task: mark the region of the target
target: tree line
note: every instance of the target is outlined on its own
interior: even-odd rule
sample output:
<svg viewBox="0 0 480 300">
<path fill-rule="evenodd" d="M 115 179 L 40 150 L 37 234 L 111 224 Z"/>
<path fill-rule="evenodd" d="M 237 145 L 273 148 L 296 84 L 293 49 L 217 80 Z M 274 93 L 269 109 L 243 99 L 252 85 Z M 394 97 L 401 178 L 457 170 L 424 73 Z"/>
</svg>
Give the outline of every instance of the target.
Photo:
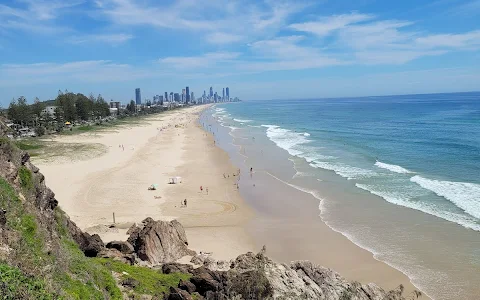
<svg viewBox="0 0 480 300">
<path fill-rule="evenodd" d="M 40 134 L 46 130 L 61 130 L 66 122 L 89 121 L 100 119 L 110 115 L 109 105 L 100 94 L 96 98 L 92 94 L 88 97 L 80 93 L 75 94 L 67 91 L 63 92 L 59 91 L 57 98 L 53 101 L 41 102 L 37 97 L 31 105 L 27 104 L 27 100 L 24 96 L 12 100 L 7 110 L 7 117 L 18 125 L 34 127 L 36 131 Z M 43 112 L 47 105 L 56 106 L 55 110 L 53 115 Z"/>
</svg>

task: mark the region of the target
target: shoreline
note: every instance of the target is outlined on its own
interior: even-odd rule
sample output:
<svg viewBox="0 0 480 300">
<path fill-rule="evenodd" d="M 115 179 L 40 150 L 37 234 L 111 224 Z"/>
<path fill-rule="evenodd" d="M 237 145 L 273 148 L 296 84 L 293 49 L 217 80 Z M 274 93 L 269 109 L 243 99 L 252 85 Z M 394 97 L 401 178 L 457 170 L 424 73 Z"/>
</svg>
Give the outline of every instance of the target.
<svg viewBox="0 0 480 300">
<path fill-rule="evenodd" d="M 228 260 L 248 251 L 257 252 L 265 243 L 268 250 L 267 254 L 277 261 L 286 262 L 292 260 L 307 259 L 338 271 L 344 277 L 367 283 L 374 282 L 386 290 L 394 288 L 403 282 L 407 293 L 414 288 L 410 281 L 404 282 L 406 275 L 373 257 L 372 253 L 358 246 L 341 234 L 331 229 L 311 207 L 312 202 L 303 208 L 306 222 L 302 225 L 290 215 L 285 219 L 276 219 L 261 212 L 251 202 L 261 198 L 256 195 L 249 196 L 244 187 L 248 176 L 241 176 L 239 193 L 234 183 L 238 179 L 232 175 L 237 172 L 237 165 L 230 153 L 217 144 L 213 144 L 214 136 L 202 128 L 198 118 L 211 106 L 202 106 L 149 117 L 150 124 L 119 131 L 81 135 L 70 138 L 70 141 L 94 142 L 108 145 L 107 153 L 96 158 L 57 165 L 53 162 L 38 165 L 48 180 L 47 184 L 56 192 L 61 206 L 81 228 L 92 234 L 97 232 L 104 241 L 127 239 L 126 232 L 130 225 L 147 217 L 165 220 L 178 219 L 185 228 L 191 249 L 198 251 L 213 252 L 213 258 Z M 310 236 L 323 235 L 321 239 L 334 246 L 323 252 L 331 252 L 329 257 L 318 257 L 319 244 L 311 243 L 302 250 L 288 249 L 282 254 L 282 248 L 298 244 L 281 244 L 292 240 L 278 235 L 278 231 L 298 236 L 298 231 L 310 227 Z M 119 156 L 124 152 L 114 148 L 122 141 L 131 138 L 128 155 Z M 182 176 L 182 183 L 177 185 L 164 185 L 171 176 Z M 114 230 L 108 229 L 112 210 L 116 210 L 117 226 Z M 145 189 L 152 183 L 158 183 L 160 187 L 153 193 Z M 272 231 L 258 232 L 266 224 L 275 226 Z M 181 199 L 188 199 L 187 208 L 180 208 Z M 267 210 L 277 206 L 279 202 L 272 202 L 265 206 Z M 285 191 L 280 197 L 287 203 L 285 195 L 292 195 L 292 191 Z M 385 283 L 385 278 L 390 277 L 395 286 Z M 60 137 L 61 141 L 69 141 L 69 137 Z M 248 174 L 248 170 L 241 167 L 243 174 Z M 291 230 L 296 225 L 301 225 L 299 229 Z M 160 132 L 158 127 L 168 127 Z M 224 173 L 231 177 L 222 178 Z M 315 198 L 317 209 L 319 201 Z M 363 263 L 358 265 L 359 257 Z M 153 195 L 162 197 L 157 200 Z M 205 191 L 200 192 L 200 185 Z M 308 222 L 316 223 L 313 227 Z M 205 190 L 208 186 L 209 195 Z M 257 186 L 256 191 L 262 190 Z"/>
<path fill-rule="evenodd" d="M 252 183 L 245 180 L 240 184 L 249 188 L 241 189 L 242 196 L 256 212 L 256 218 L 249 223 L 249 232 L 255 237 L 257 249 L 263 244 L 267 244 L 267 255 L 278 261 L 288 263 L 293 260 L 308 260 L 333 269 L 349 280 L 357 280 L 364 283 L 373 282 L 387 290 L 396 288 L 399 284 L 403 284 L 405 288 L 405 295 L 409 295 L 413 290 L 417 289 L 406 274 L 374 256 L 374 253 L 355 243 L 344 234 L 330 227 L 321 216 L 321 200 L 310 191 L 286 182 L 281 179 L 257 166 L 254 176 L 255 187 L 252 189 Z M 220 130 L 220 134 L 216 134 L 217 142 L 231 157 L 233 163 L 248 172 L 248 167 L 257 165 L 258 153 L 249 148 L 249 157 L 242 153 L 245 149 L 244 145 L 235 143 L 235 137 L 230 129 L 237 130 L 231 127 L 218 124 L 217 120 L 212 120 Z M 275 152 L 268 155 L 284 155 L 285 161 L 289 161 L 289 155 Z M 304 200 L 301 205 L 288 200 L 287 198 Z M 291 245 L 298 245 L 300 242 L 303 249 Z M 245 137 L 236 137 L 240 140 L 246 141 Z M 430 299 L 425 293 L 423 299 Z M 257 230 L 262 227 L 268 229 Z"/>
</svg>

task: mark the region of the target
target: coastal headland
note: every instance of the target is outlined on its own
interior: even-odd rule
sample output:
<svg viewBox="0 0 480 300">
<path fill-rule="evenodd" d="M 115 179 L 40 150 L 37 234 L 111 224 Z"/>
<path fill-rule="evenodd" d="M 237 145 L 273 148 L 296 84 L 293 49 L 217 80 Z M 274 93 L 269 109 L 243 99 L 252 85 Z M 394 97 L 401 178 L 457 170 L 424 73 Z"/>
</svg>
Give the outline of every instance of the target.
<svg viewBox="0 0 480 300">
<path fill-rule="evenodd" d="M 265 203 L 265 209 L 283 210 L 285 217 L 281 224 L 258 213 L 241 198 L 238 185 L 239 169 L 233 165 L 227 153 L 216 146 L 212 134 L 203 130 L 198 122 L 199 115 L 207 106 L 196 106 L 147 117 L 144 123 L 132 126 L 124 125 L 115 131 L 86 133 L 79 135 L 55 137 L 52 143 L 101 144 L 107 150 L 94 157 L 75 158 L 75 152 L 67 158 L 60 156 L 56 159 L 43 160 L 34 156 L 33 161 L 47 178 L 47 185 L 51 187 L 64 210 L 79 227 L 91 234 L 99 234 L 104 241 L 126 240 L 128 227 L 148 217 L 158 220 L 178 219 L 185 228 L 190 248 L 198 252 L 211 252 L 216 259 L 231 259 L 248 251 L 256 252 L 266 243 L 268 253 L 276 253 L 279 260 L 288 259 L 293 255 L 281 255 L 288 252 L 292 254 L 303 253 L 307 256 L 294 259 L 308 259 L 337 271 L 350 280 L 356 280 L 363 283 L 374 282 L 385 289 L 394 289 L 400 284 L 405 285 L 406 295 L 415 289 L 406 276 L 399 271 L 373 258 L 372 254 L 350 242 L 347 238 L 332 230 L 322 222 L 310 204 L 296 204 L 296 209 L 301 211 L 301 217 L 294 218 L 286 197 L 294 197 L 291 191 L 278 190 L 279 204 Z M 259 226 L 278 226 L 277 236 L 270 234 L 262 239 L 262 228 L 254 229 L 256 235 L 252 237 L 252 224 Z M 296 244 L 282 244 L 282 232 L 289 236 L 296 236 Z M 177 183 L 169 184 L 172 180 Z"/>
</svg>

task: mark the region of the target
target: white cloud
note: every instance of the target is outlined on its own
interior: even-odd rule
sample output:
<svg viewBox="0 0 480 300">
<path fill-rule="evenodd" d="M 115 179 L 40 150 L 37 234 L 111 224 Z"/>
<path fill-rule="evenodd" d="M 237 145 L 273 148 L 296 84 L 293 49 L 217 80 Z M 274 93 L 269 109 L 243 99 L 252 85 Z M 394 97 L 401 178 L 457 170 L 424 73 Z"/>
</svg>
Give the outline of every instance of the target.
<svg viewBox="0 0 480 300">
<path fill-rule="evenodd" d="M 166 65 L 171 68 L 180 69 L 190 69 L 192 72 L 199 68 L 202 69 L 217 66 L 220 64 L 225 64 L 231 62 L 240 56 L 240 53 L 236 52 L 213 52 L 207 53 L 197 56 L 184 57 L 186 56 L 168 57 L 160 59 L 159 62 Z"/>
<path fill-rule="evenodd" d="M 28 17 L 32 18 L 32 17 L 38 20 L 48 20 L 55 19 L 61 11 L 61 10 L 79 5 L 85 2 L 82 0 L 72 1 L 64 0 L 60 1 L 48 0 L 49 1 L 41 0 L 19 0 L 19 2 L 25 3 L 29 12 Z"/>
<path fill-rule="evenodd" d="M 116 45 L 124 43 L 133 38 L 133 35 L 127 34 L 94 34 L 96 35 L 91 35 L 75 36 L 68 38 L 68 42 L 75 44 L 94 43 L 98 43 L 98 42 L 111 44 L 112 45 Z"/>
<path fill-rule="evenodd" d="M 422 47 L 431 48 L 454 48 L 467 49 L 476 48 L 480 47 L 480 30 L 476 30 L 461 34 L 438 34 L 430 35 L 422 37 L 415 39 L 415 44 Z"/>
<path fill-rule="evenodd" d="M 244 39 L 244 37 L 240 35 L 224 33 L 222 32 L 215 32 L 207 35 L 206 38 L 207 42 L 211 43 L 212 44 L 229 44 L 233 43 L 238 42 Z"/>
<path fill-rule="evenodd" d="M 348 14 L 336 15 L 328 17 L 322 18 L 318 21 L 292 24 L 288 27 L 290 28 L 299 31 L 311 33 L 322 37 L 329 35 L 338 30 L 342 29 L 351 24 L 357 23 L 369 20 L 373 18 L 373 16 L 365 14 L 352 13 Z"/>
<path fill-rule="evenodd" d="M 110 61 L 102 60 L 94 60 L 90 61 L 78 61 L 63 63 L 46 63 L 24 64 L 8 64 L 0 65 L 0 86 L 10 86 L 29 85 L 37 83 L 68 82 L 76 81 L 87 82 L 111 82 L 126 81 L 150 76 L 151 72 L 143 69 L 135 68 L 126 64 L 117 64 Z"/>
</svg>

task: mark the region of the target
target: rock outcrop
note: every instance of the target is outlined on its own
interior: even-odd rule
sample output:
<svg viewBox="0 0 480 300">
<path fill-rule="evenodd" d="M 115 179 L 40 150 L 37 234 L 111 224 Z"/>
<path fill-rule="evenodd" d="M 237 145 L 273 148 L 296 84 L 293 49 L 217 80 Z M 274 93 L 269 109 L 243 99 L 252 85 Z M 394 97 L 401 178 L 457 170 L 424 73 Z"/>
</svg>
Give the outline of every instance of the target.
<svg viewBox="0 0 480 300">
<path fill-rule="evenodd" d="M 228 299 L 309 299 L 332 300 L 348 299 L 361 300 L 401 300 L 405 299 L 402 295 L 403 290 L 401 286 L 395 290 L 386 292 L 375 284 L 363 284 L 348 281 L 332 270 L 327 268 L 317 266 L 307 261 L 296 261 L 288 265 L 276 263 L 266 257 L 263 253 L 256 254 L 250 253 L 238 256 L 235 260 L 221 263 L 212 263 L 212 259 L 207 260 L 207 264 L 214 266 L 223 265 L 230 265 L 228 271 L 212 270 L 205 265 L 193 270 L 186 267 L 177 266 L 173 269 L 188 270 L 192 276 L 189 282 L 180 282 L 177 289 L 172 289 L 170 295 L 166 295 L 164 299 L 191 299 L 184 294 L 198 293 L 207 300 Z M 179 289 L 185 292 L 179 294 Z"/>
<path fill-rule="evenodd" d="M 155 221 L 150 218 L 148 218 L 143 221 L 143 228 L 139 227 L 133 230 L 132 231 L 128 241 L 133 247 L 136 253 L 140 259 L 154 265 L 165 263 L 173 262 L 182 257 L 188 255 L 195 255 L 194 251 L 188 249 L 188 244 L 184 228 L 178 221 L 174 220 L 169 222 L 161 221 Z"/>
</svg>

